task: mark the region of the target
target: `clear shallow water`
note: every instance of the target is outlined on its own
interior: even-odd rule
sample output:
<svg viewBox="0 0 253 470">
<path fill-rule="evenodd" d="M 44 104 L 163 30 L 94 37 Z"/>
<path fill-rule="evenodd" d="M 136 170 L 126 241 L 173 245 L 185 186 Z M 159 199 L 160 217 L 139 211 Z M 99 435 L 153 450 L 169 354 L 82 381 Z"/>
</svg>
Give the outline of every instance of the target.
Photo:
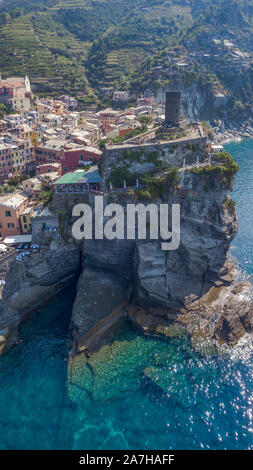
<svg viewBox="0 0 253 470">
<path fill-rule="evenodd" d="M 235 181 L 234 189 L 231 196 L 236 200 L 237 206 L 237 211 L 240 229 L 233 243 L 231 250 L 231 254 L 235 256 L 241 267 L 244 271 L 251 275 L 253 274 L 253 140 L 245 140 L 243 141 L 226 145 L 226 149 L 231 153 L 239 165 L 240 169 Z"/>
<path fill-rule="evenodd" d="M 252 380 L 253 364 L 251 350 L 245 341 L 229 358 L 200 358 L 189 346 L 187 339 L 165 341 L 142 338 L 127 327 L 111 344 L 104 347 L 91 358 L 89 367 L 80 359 L 68 367 L 67 331 L 75 289 L 70 289 L 63 295 L 59 295 L 36 313 L 32 319 L 22 327 L 21 336 L 22 342 L 0 359 L 0 449 L 182 449 L 240 449 L 253 448 L 253 393 Z M 237 201 L 240 224 L 240 232 L 233 243 L 232 254 L 236 257 L 247 274 L 253 274 L 253 212 L 251 208 L 253 184 L 253 140 L 231 145 L 227 146 L 240 165 L 233 196 Z"/>
</svg>

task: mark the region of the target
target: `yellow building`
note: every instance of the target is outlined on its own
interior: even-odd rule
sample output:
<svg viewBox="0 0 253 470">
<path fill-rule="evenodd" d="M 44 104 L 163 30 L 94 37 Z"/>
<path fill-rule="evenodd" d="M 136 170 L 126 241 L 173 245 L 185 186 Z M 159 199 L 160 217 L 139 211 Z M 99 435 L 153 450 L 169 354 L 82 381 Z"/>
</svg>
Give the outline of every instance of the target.
<svg viewBox="0 0 253 470">
<path fill-rule="evenodd" d="M 37 130 L 33 130 L 32 133 L 31 137 L 32 143 L 32 144 L 34 147 L 39 145 L 39 144 L 43 137 L 43 131 Z"/>
<path fill-rule="evenodd" d="M 20 222 L 21 230 L 22 234 L 26 234 L 31 233 L 32 229 L 31 224 L 31 216 L 33 212 L 33 208 L 31 207 L 27 207 L 20 216 Z"/>
</svg>

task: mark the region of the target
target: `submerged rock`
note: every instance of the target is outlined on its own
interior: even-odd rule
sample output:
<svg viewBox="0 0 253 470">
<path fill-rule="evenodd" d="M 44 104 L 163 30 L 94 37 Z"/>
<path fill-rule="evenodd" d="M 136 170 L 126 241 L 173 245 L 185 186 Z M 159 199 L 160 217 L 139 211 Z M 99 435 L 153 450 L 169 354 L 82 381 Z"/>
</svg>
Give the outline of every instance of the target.
<svg viewBox="0 0 253 470">
<path fill-rule="evenodd" d="M 161 310 L 153 310 L 146 311 L 134 305 L 130 305 L 128 309 L 128 317 L 132 325 L 139 331 L 145 335 L 163 336 L 172 338 L 181 336 L 185 335 L 186 330 L 184 326 L 181 324 L 172 320 L 168 319 L 166 312 L 162 312 Z"/>
<path fill-rule="evenodd" d="M 132 325 L 140 332 L 145 335 L 167 337 L 176 337 L 186 335 L 190 337 L 192 347 L 202 355 L 210 355 L 227 351 L 226 346 L 230 347 L 235 346 L 242 337 L 247 333 L 252 333 L 253 329 L 253 303 L 251 299 L 252 295 L 252 286 L 247 283 L 228 283 L 228 279 L 232 280 L 231 273 L 230 276 L 224 276 L 224 280 L 218 282 L 205 294 L 198 299 L 188 303 L 187 307 L 185 307 L 177 311 L 172 311 L 164 309 L 142 309 L 135 305 L 128 306 L 128 317 Z"/>
<path fill-rule="evenodd" d="M 0 330 L 0 355 L 16 343 L 18 339 L 18 328 L 20 321 L 20 317 L 19 313 L 15 310 L 8 308 L 1 317 Z"/>
<path fill-rule="evenodd" d="M 77 288 L 77 293 L 74 305 L 70 328 L 75 339 L 75 352 L 92 351 L 101 346 L 106 339 L 111 335 L 123 319 L 125 313 L 124 308 L 128 302 L 130 285 L 128 281 L 115 273 L 102 269 L 87 267 L 84 268 L 79 280 Z"/>
<path fill-rule="evenodd" d="M 229 286 L 212 287 L 210 291 L 189 307 L 188 311 L 184 311 L 177 317 L 177 321 L 185 325 L 187 334 L 190 336 L 192 345 L 196 350 L 202 354 L 207 355 L 226 351 L 226 345 L 230 347 L 235 346 L 245 333 L 252 333 L 253 315 L 252 290 L 252 286 L 247 283 L 234 283 Z"/>
<path fill-rule="evenodd" d="M 253 333 L 253 303 L 250 303 L 248 299 L 242 293 L 234 297 L 235 298 L 231 297 L 224 306 L 223 311 L 217 323 L 215 330 L 215 336 L 218 341 L 226 343 L 230 346 L 236 345 L 240 338 L 246 333 Z"/>
<path fill-rule="evenodd" d="M 144 385 L 151 387 L 151 393 L 153 388 L 154 392 L 158 392 L 162 393 L 164 399 L 175 402 L 176 405 L 185 408 L 191 407 L 195 406 L 198 402 L 197 392 L 197 388 L 193 382 L 189 378 L 186 374 L 182 374 L 180 370 L 176 372 L 175 370 L 171 370 L 170 367 L 164 368 L 150 366 L 145 369 L 142 376 L 142 380 Z"/>
</svg>

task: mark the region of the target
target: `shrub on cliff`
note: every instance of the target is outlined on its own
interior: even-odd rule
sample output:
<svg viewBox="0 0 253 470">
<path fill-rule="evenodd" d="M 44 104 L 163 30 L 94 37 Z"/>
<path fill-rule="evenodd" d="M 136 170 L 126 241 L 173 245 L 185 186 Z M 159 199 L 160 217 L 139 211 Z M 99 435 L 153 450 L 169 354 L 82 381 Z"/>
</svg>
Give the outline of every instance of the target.
<svg viewBox="0 0 253 470">
<path fill-rule="evenodd" d="M 211 128 L 205 121 L 201 121 L 204 132 L 206 133 L 210 140 L 213 140 L 214 136 L 214 134 Z"/>
<path fill-rule="evenodd" d="M 151 152 L 146 155 L 146 159 L 147 161 L 155 164 L 157 161 L 158 157 L 158 153 L 159 152 L 153 151 Z"/>
<path fill-rule="evenodd" d="M 193 168 L 189 171 L 193 174 L 199 176 L 205 175 L 208 176 L 214 176 L 218 175 L 223 176 L 228 183 L 229 184 L 239 168 L 238 164 L 234 161 L 231 155 L 227 152 L 221 152 L 213 155 L 213 161 L 218 162 L 218 164 Z"/>
<path fill-rule="evenodd" d="M 223 205 L 224 207 L 230 214 L 234 216 L 236 213 L 236 202 L 232 199 L 229 197 L 227 197 Z"/>
<path fill-rule="evenodd" d="M 141 190 L 136 190 L 134 191 L 134 195 L 138 201 L 140 201 L 151 200 L 152 198 L 151 194 L 150 194 L 149 190 L 145 189 L 139 189 Z"/>
<path fill-rule="evenodd" d="M 53 190 L 51 189 L 49 190 L 45 190 L 40 192 L 38 198 L 39 202 L 43 204 L 43 206 L 46 206 L 52 202 L 53 198 Z"/>
<path fill-rule="evenodd" d="M 227 171 L 233 175 L 235 175 L 239 168 L 238 164 L 234 161 L 232 156 L 227 152 L 222 152 L 214 154 L 213 159 L 215 161 L 217 161 L 223 163 Z"/>
<path fill-rule="evenodd" d="M 140 175 L 136 173 L 132 174 L 129 170 L 123 167 L 119 168 L 116 168 L 116 169 L 112 171 L 110 176 L 107 180 L 107 184 L 109 185 L 110 181 L 114 187 L 118 188 L 122 188 L 124 186 L 124 182 L 125 180 L 127 186 L 134 186 L 136 185 L 136 181 L 140 176 Z"/>
<path fill-rule="evenodd" d="M 125 159 L 130 161 L 131 162 L 141 162 L 141 159 L 143 155 L 143 151 L 141 148 L 139 151 L 135 151 L 127 150 L 124 151 L 124 157 Z"/>
<path fill-rule="evenodd" d="M 174 191 L 177 186 L 179 182 L 178 169 L 177 167 L 172 167 L 167 170 L 165 175 L 160 178 L 152 177 L 148 177 L 144 178 L 144 182 L 147 190 L 150 194 L 152 199 L 162 198 L 168 192 L 172 190 Z"/>
</svg>

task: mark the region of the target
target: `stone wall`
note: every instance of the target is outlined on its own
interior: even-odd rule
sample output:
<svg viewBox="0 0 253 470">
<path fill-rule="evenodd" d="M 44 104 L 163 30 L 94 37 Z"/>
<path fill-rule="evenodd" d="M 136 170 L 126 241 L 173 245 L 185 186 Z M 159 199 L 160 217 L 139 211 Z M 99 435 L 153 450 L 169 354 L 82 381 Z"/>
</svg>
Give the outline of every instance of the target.
<svg viewBox="0 0 253 470">
<path fill-rule="evenodd" d="M 80 193 L 76 194 L 72 193 L 58 194 L 56 192 L 54 193 L 52 209 L 56 214 L 58 211 L 67 210 L 71 210 L 76 204 L 83 203 L 89 203 L 89 193 Z"/>
<path fill-rule="evenodd" d="M 187 139 L 156 144 L 146 144 L 143 146 L 134 146 L 130 145 L 107 147 L 103 154 L 103 160 L 102 169 L 104 184 L 108 179 L 113 169 L 120 168 L 120 167 L 128 169 L 132 173 L 141 173 L 139 174 L 151 173 L 156 170 L 158 162 L 165 162 L 172 166 L 183 166 L 184 157 L 187 165 L 195 163 L 198 157 L 200 162 L 207 158 L 205 151 L 206 143 L 206 137 L 198 137 L 200 138 Z"/>
<path fill-rule="evenodd" d="M 35 243 L 40 244 L 45 242 L 45 237 L 50 239 L 52 238 L 51 231 L 58 228 L 58 218 L 56 214 L 52 214 L 51 216 L 43 216 L 33 217 L 32 220 L 32 239 L 33 243 Z M 47 232 L 47 227 L 49 232 L 48 234 Z"/>
</svg>

